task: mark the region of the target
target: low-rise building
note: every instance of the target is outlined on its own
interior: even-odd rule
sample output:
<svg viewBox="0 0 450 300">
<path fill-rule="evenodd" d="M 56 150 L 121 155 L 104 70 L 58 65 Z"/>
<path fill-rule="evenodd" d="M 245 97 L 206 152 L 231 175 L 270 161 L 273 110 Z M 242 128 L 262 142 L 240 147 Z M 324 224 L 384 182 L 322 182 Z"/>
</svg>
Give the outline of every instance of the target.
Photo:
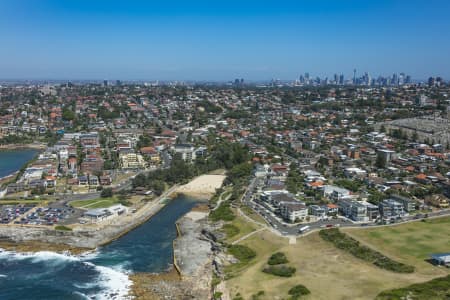
<svg viewBox="0 0 450 300">
<path fill-rule="evenodd" d="M 190 144 L 176 144 L 174 147 L 174 149 L 175 153 L 180 154 L 182 159 L 187 162 L 191 162 L 196 159 L 196 154 L 194 146 Z"/>
<path fill-rule="evenodd" d="M 308 209 L 304 204 L 297 202 L 281 202 L 280 205 L 280 213 L 283 218 L 291 222 L 295 222 L 304 220 L 308 215 Z"/>
<path fill-rule="evenodd" d="M 379 205 L 379 208 L 381 216 L 386 219 L 389 218 L 400 217 L 404 215 L 404 209 L 403 204 L 393 199 L 386 199 L 382 201 L 381 201 Z"/>
<path fill-rule="evenodd" d="M 325 217 L 327 215 L 327 211 L 326 208 L 318 205 L 310 205 L 309 208 L 309 214 L 316 217 L 321 218 Z"/>
<path fill-rule="evenodd" d="M 416 204 L 412 199 L 399 195 L 392 195 L 391 198 L 401 203 L 403 206 L 405 212 L 412 212 L 416 210 Z"/>
<path fill-rule="evenodd" d="M 341 199 L 336 203 L 338 203 L 339 211 L 341 214 L 355 221 L 366 221 L 368 220 L 367 213 L 367 209 L 365 205 L 354 200 L 346 199 Z"/>
<path fill-rule="evenodd" d="M 145 162 L 142 156 L 142 155 L 130 152 L 131 153 L 121 153 L 119 157 L 121 164 L 121 168 L 124 169 L 136 169 L 145 168 Z"/>
</svg>

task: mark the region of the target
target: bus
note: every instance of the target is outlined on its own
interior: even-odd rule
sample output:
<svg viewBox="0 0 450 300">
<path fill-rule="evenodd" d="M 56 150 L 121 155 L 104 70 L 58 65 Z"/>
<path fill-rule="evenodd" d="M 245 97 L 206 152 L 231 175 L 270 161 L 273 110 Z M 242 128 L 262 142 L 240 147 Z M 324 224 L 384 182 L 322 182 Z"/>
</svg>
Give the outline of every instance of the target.
<svg viewBox="0 0 450 300">
<path fill-rule="evenodd" d="M 304 226 L 299 229 L 299 233 L 303 233 L 309 230 L 310 228 L 310 226 Z"/>
</svg>

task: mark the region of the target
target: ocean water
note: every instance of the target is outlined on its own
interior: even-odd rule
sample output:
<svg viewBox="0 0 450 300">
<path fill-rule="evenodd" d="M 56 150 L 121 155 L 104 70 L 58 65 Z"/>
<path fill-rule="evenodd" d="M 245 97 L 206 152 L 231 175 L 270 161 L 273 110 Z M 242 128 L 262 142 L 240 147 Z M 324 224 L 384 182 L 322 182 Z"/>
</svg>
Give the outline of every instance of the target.
<svg viewBox="0 0 450 300">
<path fill-rule="evenodd" d="M 30 160 L 37 154 L 37 150 L 10 150 L 6 151 L 0 150 L 0 178 L 11 174 L 20 169 L 24 164 Z"/>
<path fill-rule="evenodd" d="M 135 272 L 163 272 L 171 267 L 173 260 L 172 242 L 176 237 L 175 221 L 189 211 L 198 202 L 194 199 L 181 196 L 173 200 L 147 222 L 127 234 L 98 250 L 84 255 L 74 256 L 45 251 L 41 252 L 24 254 L 0 250 L 0 299 L 7 300 L 27 299 L 31 300 L 38 299 L 69 299 L 129 299 L 127 295 L 131 284 L 128 275 Z"/>
</svg>

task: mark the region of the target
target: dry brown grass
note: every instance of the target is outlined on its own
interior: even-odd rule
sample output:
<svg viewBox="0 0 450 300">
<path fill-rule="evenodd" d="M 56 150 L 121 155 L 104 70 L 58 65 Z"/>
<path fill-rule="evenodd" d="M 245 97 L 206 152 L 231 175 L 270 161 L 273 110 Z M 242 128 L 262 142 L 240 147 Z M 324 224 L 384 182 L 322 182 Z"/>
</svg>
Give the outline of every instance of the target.
<svg viewBox="0 0 450 300">
<path fill-rule="evenodd" d="M 304 284 L 312 293 L 303 299 L 372 299 L 380 292 L 384 290 L 404 286 L 413 283 L 426 281 L 438 275 L 439 271 L 431 274 L 418 273 L 408 274 L 399 274 L 383 270 L 376 267 L 336 248 L 332 244 L 322 240 L 316 232 L 305 237 L 297 239 L 297 245 L 288 245 L 288 240 L 277 236 L 267 231 L 258 233 L 241 243 L 248 246 L 257 251 L 257 257 L 252 264 L 241 270 L 234 270 L 235 277 L 230 279 L 226 283 L 232 297 L 239 293 L 246 299 L 261 290 L 265 292 L 265 296 L 259 299 L 284 299 L 288 297 L 287 291 L 292 287 L 298 284 Z M 261 271 L 270 255 L 277 251 L 284 252 L 290 261 L 290 265 L 296 267 L 297 271 L 292 278 L 282 278 L 266 274 Z"/>
</svg>

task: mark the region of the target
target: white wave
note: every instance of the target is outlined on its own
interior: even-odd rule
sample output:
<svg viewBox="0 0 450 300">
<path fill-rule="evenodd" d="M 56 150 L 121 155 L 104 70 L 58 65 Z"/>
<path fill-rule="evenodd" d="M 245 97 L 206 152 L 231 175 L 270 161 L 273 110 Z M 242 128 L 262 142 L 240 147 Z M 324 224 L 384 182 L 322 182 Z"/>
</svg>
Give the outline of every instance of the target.
<svg viewBox="0 0 450 300">
<path fill-rule="evenodd" d="M 9 276 L 2 274 L 1 275 L 0 273 L 0 278 L 5 278 Z"/>
<path fill-rule="evenodd" d="M 80 259 L 74 256 L 67 254 L 62 254 L 54 252 L 49 251 L 29 252 L 19 252 L 9 251 L 1 249 L 0 254 L 0 259 L 21 260 L 30 259 L 34 263 L 42 262 L 52 260 L 57 260 L 63 262 L 72 261 L 76 261 Z"/>
<path fill-rule="evenodd" d="M 96 259 L 99 255 L 100 253 L 96 250 L 91 251 L 85 252 L 77 256 L 83 261 L 87 261 Z"/>
<path fill-rule="evenodd" d="M 128 268 L 131 263 L 127 261 L 111 266 L 110 267 L 115 270 L 122 273 L 127 274 L 127 275 L 132 273 L 133 272 L 129 269 Z"/>
<path fill-rule="evenodd" d="M 76 290 L 73 294 L 77 295 L 83 298 L 84 299 L 91 300 L 91 298 L 87 296 L 87 295 L 77 291 Z"/>
<path fill-rule="evenodd" d="M 63 254 L 47 251 L 21 253 L 0 249 L 0 259 L 13 260 L 30 260 L 34 263 L 45 262 L 56 263 L 79 262 L 90 266 L 96 270 L 99 274 L 98 280 L 97 282 L 75 285 L 73 286 L 83 289 L 91 288 L 98 286 L 102 288 L 102 292 L 91 295 L 87 295 L 81 294 L 87 297 L 87 299 L 110 300 L 114 299 L 118 300 L 133 299 L 128 295 L 132 283 L 125 271 L 125 265 L 123 264 L 115 266 L 116 270 L 112 267 L 99 266 L 85 260 L 94 258 L 97 254 L 91 254 L 79 256 L 75 256 L 67 254 Z"/>
<path fill-rule="evenodd" d="M 94 263 L 86 262 L 84 263 L 94 267 L 100 274 L 98 284 L 105 290 L 101 294 L 89 295 L 90 296 L 100 300 L 108 300 L 115 299 L 119 300 L 132 299 L 129 295 L 130 288 L 132 284 L 131 280 L 129 279 L 128 275 L 109 267 L 99 266 L 92 264 Z"/>
<path fill-rule="evenodd" d="M 74 283 L 73 286 L 80 289 L 88 289 L 93 288 L 97 286 L 97 283 L 95 282 L 89 282 L 87 283 Z"/>
</svg>

